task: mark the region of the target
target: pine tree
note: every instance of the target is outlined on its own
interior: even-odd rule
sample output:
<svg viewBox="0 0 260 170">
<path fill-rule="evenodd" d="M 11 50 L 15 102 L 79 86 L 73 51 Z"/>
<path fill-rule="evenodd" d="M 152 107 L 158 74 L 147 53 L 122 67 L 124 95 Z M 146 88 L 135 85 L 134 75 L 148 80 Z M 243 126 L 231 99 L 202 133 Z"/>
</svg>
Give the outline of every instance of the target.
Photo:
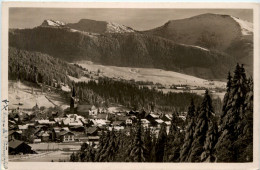
<svg viewBox="0 0 260 170">
<path fill-rule="evenodd" d="M 109 131 L 105 134 L 103 134 L 101 140 L 100 138 L 101 143 L 99 143 L 99 148 L 96 154 L 95 161 L 98 162 L 102 162 L 104 160 L 104 156 L 102 158 L 102 155 L 104 155 L 107 149 L 109 145 L 110 137 L 110 133 Z"/>
<path fill-rule="evenodd" d="M 216 122 L 213 120 L 209 122 L 209 128 L 206 135 L 206 139 L 203 147 L 204 151 L 201 156 L 201 161 L 204 162 L 215 162 L 216 158 L 215 153 L 215 146 L 218 139 L 218 130 Z"/>
<path fill-rule="evenodd" d="M 153 148 L 152 143 L 153 145 L 152 141 L 151 132 L 149 127 L 145 130 L 144 141 L 145 147 L 147 151 L 147 161 L 150 162 L 151 160 L 151 156 L 152 146 Z"/>
<path fill-rule="evenodd" d="M 101 162 L 111 162 L 115 161 L 115 156 L 117 152 L 118 148 L 116 144 L 117 144 L 116 137 L 114 130 L 113 128 L 112 130 L 109 134 L 106 139 L 105 144 L 102 149 L 100 153 L 99 152 L 99 156 L 98 161 Z"/>
<path fill-rule="evenodd" d="M 231 93 L 227 99 L 226 105 L 224 105 L 221 120 L 220 129 L 219 127 L 220 135 L 219 139 L 216 145 L 216 153 L 218 162 L 228 162 L 247 161 L 252 160 L 250 155 L 245 156 L 241 157 L 242 153 L 246 153 L 244 151 L 248 146 L 252 144 L 252 138 L 251 138 L 253 131 L 246 127 L 252 127 L 252 116 L 253 111 L 247 108 L 247 99 L 250 95 L 251 90 L 247 80 L 244 68 L 238 64 L 237 64 L 236 68 L 234 72 L 234 76 L 232 80 L 230 89 L 227 89 L 227 93 Z M 252 97 L 248 102 L 253 101 Z M 248 136 L 249 138 L 245 137 Z"/>
<path fill-rule="evenodd" d="M 156 149 L 155 151 L 156 147 L 156 138 L 155 134 L 152 134 L 152 148 L 150 154 L 150 162 L 156 162 Z"/>
<path fill-rule="evenodd" d="M 131 152 L 132 148 L 134 144 L 135 138 L 132 137 L 135 136 L 133 128 L 131 127 L 130 129 L 129 136 L 126 136 L 125 141 L 124 139 L 125 143 L 125 151 L 123 155 L 123 157 L 127 163 L 128 162 L 130 161 L 129 156 Z"/>
<path fill-rule="evenodd" d="M 201 105 L 198 117 L 196 121 L 197 122 L 194 133 L 193 137 L 193 141 L 191 147 L 190 154 L 188 158 L 188 162 L 201 162 L 202 160 L 201 158 L 202 154 L 205 150 L 204 151 L 204 147 L 206 140 L 206 138 L 209 128 L 210 121 L 212 121 L 213 111 L 212 103 L 211 98 L 208 93 L 208 90 L 206 90 L 203 101 Z"/>
<path fill-rule="evenodd" d="M 117 143 L 118 149 L 117 153 L 115 157 L 116 162 L 124 162 L 125 160 L 125 156 L 129 156 L 125 154 L 127 150 L 128 146 L 129 148 L 128 142 L 129 144 L 128 138 L 129 138 L 126 134 L 121 131 L 120 131 L 117 138 Z"/>
<path fill-rule="evenodd" d="M 142 135 L 141 131 L 142 133 L 141 126 L 141 121 L 142 120 L 138 119 L 136 132 L 135 133 L 135 137 L 133 145 L 131 149 L 130 154 L 128 158 L 129 161 L 134 162 L 146 162 L 148 160 L 147 155 L 147 149 L 145 147 L 144 143 L 142 139 Z"/>
<path fill-rule="evenodd" d="M 76 162 L 76 157 L 74 153 L 75 152 L 73 152 L 70 157 L 70 161 L 72 162 Z"/>
<path fill-rule="evenodd" d="M 187 123 L 191 121 L 191 120 L 195 115 L 195 108 L 194 101 L 192 98 L 191 102 L 190 106 L 189 106 L 186 118 L 186 124 L 189 124 Z"/>
<path fill-rule="evenodd" d="M 177 125 L 177 118 L 178 118 L 176 113 L 175 111 L 172 115 L 171 125 L 169 131 L 167 138 L 166 146 L 165 147 L 164 158 L 164 162 L 179 162 L 180 157 L 180 153 L 181 147 L 183 143 L 183 136 L 180 131 L 179 127 Z"/>
<path fill-rule="evenodd" d="M 88 144 L 87 143 L 83 143 L 81 146 L 81 147 L 80 151 L 83 152 L 88 148 Z"/>
<path fill-rule="evenodd" d="M 182 146 L 180 153 L 180 162 L 185 162 L 189 161 L 186 159 L 189 157 L 192 143 L 193 139 L 193 135 L 195 130 L 195 126 L 196 126 L 194 119 L 195 121 L 195 118 L 192 118 L 186 127 L 184 143 Z"/>
<path fill-rule="evenodd" d="M 246 96 L 245 103 L 245 109 L 244 113 L 241 118 L 241 121 L 239 126 L 241 129 L 241 133 L 238 137 L 238 139 L 235 143 L 235 147 L 236 145 L 238 149 L 238 153 L 241 153 L 237 158 L 239 162 L 252 162 L 253 160 L 253 80 L 250 78 L 248 81 L 249 91 Z"/>
<path fill-rule="evenodd" d="M 163 162 L 164 153 L 167 140 L 167 134 L 165 125 L 162 125 L 160 130 L 159 133 L 157 141 L 155 150 L 156 154 L 156 162 Z"/>
<path fill-rule="evenodd" d="M 200 111 L 200 106 L 198 106 L 194 112 L 195 112 L 194 115 L 188 123 L 186 127 L 185 132 L 184 144 L 182 146 L 180 154 L 180 161 L 183 162 L 188 162 L 188 158 L 190 157 L 191 151 L 192 143 L 194 139 L 193 136 L 195 131 L 196 125 L 196 121 Z M 193 107 L 191 103 L 190 107 Z"/>
<path fill-rule="evenodd" d="M 84 151 L 85 157 L 83 158 L 83 162 L 94 162 L 95 160 L 95 151 L 93 147 L 89 147 Z"/>
</svg>

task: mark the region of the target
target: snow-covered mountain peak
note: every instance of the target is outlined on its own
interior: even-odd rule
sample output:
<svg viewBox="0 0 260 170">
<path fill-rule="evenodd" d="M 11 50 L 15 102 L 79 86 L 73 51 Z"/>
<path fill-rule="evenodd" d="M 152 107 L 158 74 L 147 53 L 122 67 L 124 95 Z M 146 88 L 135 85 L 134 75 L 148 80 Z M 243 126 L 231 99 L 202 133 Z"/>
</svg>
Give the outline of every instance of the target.
<svg viewBox="0 0 260 170">
<path fill-rule="evenodd" d="M 46 21 L 45 19 L 41 25 L 42 26 L 56 27 L 65 26 L 65 23 L 60 21 L 56 21 L 48 19 Z"/>
</svg>

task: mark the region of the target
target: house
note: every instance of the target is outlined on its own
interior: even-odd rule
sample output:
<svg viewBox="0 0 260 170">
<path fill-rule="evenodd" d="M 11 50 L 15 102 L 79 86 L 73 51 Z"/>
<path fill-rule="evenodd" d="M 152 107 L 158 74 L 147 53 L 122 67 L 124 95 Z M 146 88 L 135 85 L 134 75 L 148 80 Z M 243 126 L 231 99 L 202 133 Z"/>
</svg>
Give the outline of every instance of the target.
<svg viewBox="0 0 260 170">
<path fill-rule="evenodd" d="M 90 120 L 94 125 L 95 126 L 100 126 L 98 127 L 106 126 L 107 125 L 107 121 L 103 119 L 90 119 Z"/>
<path fill-rule="evenodd" d="M 164 122 L 163 120 L 159 119 L 155 119 L 156 125 L 159 129 Z"/>
<path fill-rule="evenodd" d="M 98 127 L 94 126 L 95 127 L 90 127 L 86 129 L 85 133 L 89 136 L 94 136 L 98 135 L 98 131 L 100 130 Z"/>
<path fill-rule="evenodd" d="M 41 139 L 35 139 L 34 138 L 33 143 L 41 143 Z"/>
<path fill-rule="evenodd" d="M 85 129 L 84 126 L 78 125 L 74 125 L 76 126 L 70 126 L 70 130 L 73 131 L 80 132 L 84 132 Z"/>
<path fill-rule="evenodd" d="M 89 111 L 89 115 L 97 115 L 98 113 L 98 109 L 93 105 L 92 105 L 90 110 Z"/>
<path fill-rule="evenodd" d="M 163 121 L 171 121 L 170 117 L 168 115 L 164 114 L 160 117 Z"/>
<path fill-rule="evenodd" d="M 71 117 L 63 119 L 63 124 L 66 126 L 83 126 L 83 124 L 80 120 L 76 120 L 76 118 L 74 117 Z"/>
<path fill-rule="evenodd" d="M 56 124 L 55 123 L 55 121 L 50 121 L 47 119 L 43 119 L 45 120 L 38 120 L 36 121 L 38 125 L 43 125 L 48 126 Z"/>
<path fill-rule="evenodd" d="M 60 125 L 61 125 L 61 122 L 66 118 L 54 118 L 54 121 Z"/>
<path fill-rule="evenodd" d="M 54 127 L 52 130 L 52 141 L 55 141 L 59 139 L 60 131 L 61 133 L 61 128 L 59 127 Z"/>
<path fill-rule="evenodd" d="M 84 104 L 80 104 L 82 105 L 78 105 L 77 108 L 77 113 L 80 113 L 82 115 L 96 115 L 98 114 L 98 110 L 94 105 Z"/>
<path fill-rule="evenodd" d="M 39 125 L 35 126 L 36 130 L 40 130 L 38 129 L 45 131 L 46 131 L 50 128 L 48 126 L 44 125 Z"/>
<path fill-rule="evenodd" d="M 22 153 L 23 154 L 35 153 L 34 152 L 31 148 L 31 146 L 30 146 L 24 142 L 19 140 L 11 140 L 11 142 L 10 140 L 8 144 L 9 148 L 9 154 L 11 155 L 18 154 Z"/>
<path fill-rule="evenodd" d="M 96 115 L 96 119 L 100 119 L 107 120 L 108 119 L 108 115 L 109 114 L 101 113 Z"/>
<path fill-rule="evenodd" d="M 42 142 L 49 142 L 50 138 L 50 135 L 47 131 L 43 132 L 45 131 L 41 131 L 38 136 L 39 137 L 40 137 Z"/>
<path fill-rule="evenodd" d="M 79 104 L 77 107 L 77 113 L 81 115 L 86 115 L 86 117 L 89 113 L 90 108 L 91 110 L 91 105 L 85 104 Z"/>
<path fill-rule="evenodd" d="M 69 131 L 64 131 L 60 133 L 60 141 L 63 142 L 74 142 L 75 140 L 75 134 Z"/>
<path fill-rule="evenodd" d="M 186 116 L 181 115 L 177 117 L 181 118 L 184 122 L 186 120 Z"/>
<path fill-rule="evenodd" d="M 18 125 L 18 129 L 22 131 L 24 133 L 27 129 L 28 131 L 28 125 Z"/>
<path fill-rule="evenodd" d="M 125 129 L 125 127 L 123 126 L 115 126 L 111 127 L 108 127 L 108 130 L 111 131 L 114 129 L 114 131 L 120 131 Z"/>
<path fill-rule="evenodd" d="M 163 121 L 165 122 L 161 123 L 165 125 L 167 134 L 168 134 L 170 129 L 171 123 L 170 121 Z"/>
<path fill-rule="evenodd" d="M 147 114 L 146 119 L 152 124 L 150 125 L 154 127 L 158 126 L 158 122 L 159 123 L 157 119 L 159 119 L 159 115 L 152 113 L 148 115 Z"/>
<path fill-rule="evenodd" d="M 133 123 L 133 118 L 129 117 L 130 118 L 127 118 L 125 122 L 127 126 L 128 125 L 132 125 Z"/>
<path fill-rule="evenodd" d="M 88 136 L 85 134 L 77 134 L 79 135 L 75 135 L 75 141 L 80 142 L 86 143 L 88 140 Z"/>
<path fill-rule="evenodd" d="M 128 112 L 128 115 L 131 116 L 131 115 L 136 116 L 137 112 L 136 112 L 132 110 Z"/>
<path fill-rule="evenodd" d="M 114 126 L 125 126 L 125 122 L 123 121 L 115 121 L 111 124 Z"/>
<path fill-rule="evenodd" d="M 21 140 L 21 134 L 16 131 L 12 130 L 10 131 L 8 131 L 8 138 L 9 142 L 11 140 Z"/>
<path fill-rule="evenodd" d="M 150 122 L 146 119 L 141 119 L 141 123 L 143 127 L 148 128 L 150 124 Z"/>
<path fill-rule="evenodd" d="M 88 144 L 93 146 L 94 145 L 98 145 L 99 143 L 99 138 L 101 137 L 97 136 L 89 136 L 88 139 L 88 143 L 87 141 Z"/>
<path fill-rule="evenodd" d="M 8 121 L 8 128 L 9 130 L 13 129 L 17 129 L 18 127 L 15 121 L 10 119 Z"/>
</svg>

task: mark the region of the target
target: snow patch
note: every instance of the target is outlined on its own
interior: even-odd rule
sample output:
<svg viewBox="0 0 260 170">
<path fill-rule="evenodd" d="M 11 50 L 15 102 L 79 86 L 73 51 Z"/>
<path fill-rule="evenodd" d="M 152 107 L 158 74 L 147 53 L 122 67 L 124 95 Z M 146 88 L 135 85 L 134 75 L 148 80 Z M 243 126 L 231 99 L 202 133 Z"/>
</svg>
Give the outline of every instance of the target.
<svg viewBox="0 0 260 170">
<path fill-rule="evenodd" d="M 117 24 L 118 23 L 108 22 L 107 27 L 107 31 L 105 32 L 112 33 L 123 33 L 130 32 L 134 32 L 134 30 L 130 28 L 123 25 Z"/>
<path fill-rule="evenodd" d="M 41 26 L 49 26 L 56 27 L 63 26 L 66 24 L 60 21 L 48 20 L 44 20 Z"/>
<path fill-rule="evenodd" d="M 209 51 L 210 50 L 199 46 L 192 45 L 182 44 L 181 45 L 188 47 L 192 47 L 200 49 L 205 51 Z"/>
<path fill-rule="evenodd" d="M 247 21 L 242 20 L 238 18 L 231 16 L 240 26 L 241 27 L 242 35 L 252 35 L 253 33 L 253 24 Z"/>
</svg>

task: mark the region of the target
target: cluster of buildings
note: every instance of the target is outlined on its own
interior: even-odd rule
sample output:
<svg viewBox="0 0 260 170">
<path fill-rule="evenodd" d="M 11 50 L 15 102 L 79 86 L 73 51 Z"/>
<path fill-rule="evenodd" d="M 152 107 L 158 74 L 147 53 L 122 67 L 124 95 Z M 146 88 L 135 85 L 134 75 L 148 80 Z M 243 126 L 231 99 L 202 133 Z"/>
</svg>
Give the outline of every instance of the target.
<svg viewBox="0 0 260 170">
<path fill-rule="evenodd" d="M 70 108 L 64 111 L 64 113 L 61 117 L 59 114 L 55 113 L 50 117 L 38 119 L 38 116 L 30 116 L 28 119 L 28 115 L 25 121 L 18 114 L 9 115 L 9 149 L 9 154 L 16 154 L 21 152 L 20 148 L 28 148 L 23 152 L 31 152 L 27 144 L 30 143 L 46 143 L 50 142 L 65 143 L 72 143 L 79 142 L 98 145 L 99 139 L 103 131 L 120 131 L 129 134 L 131 127 L 137 123 L 137 117 L 141 118 L 141 123 L 144 128 L 150 128 L 152 133 L 158 135 L 161 126 L 165 125 L 168 132 L 171 124 L 171 115 L 163 114 L 148 113 L 144 111 L 140 112 L 130 111 L 126 111 L 110 112 L 96 107 L 92 105 L 76 104 L 78 100 L 76 99 L 74 90 L 72 91 Z"/>
</svg>

